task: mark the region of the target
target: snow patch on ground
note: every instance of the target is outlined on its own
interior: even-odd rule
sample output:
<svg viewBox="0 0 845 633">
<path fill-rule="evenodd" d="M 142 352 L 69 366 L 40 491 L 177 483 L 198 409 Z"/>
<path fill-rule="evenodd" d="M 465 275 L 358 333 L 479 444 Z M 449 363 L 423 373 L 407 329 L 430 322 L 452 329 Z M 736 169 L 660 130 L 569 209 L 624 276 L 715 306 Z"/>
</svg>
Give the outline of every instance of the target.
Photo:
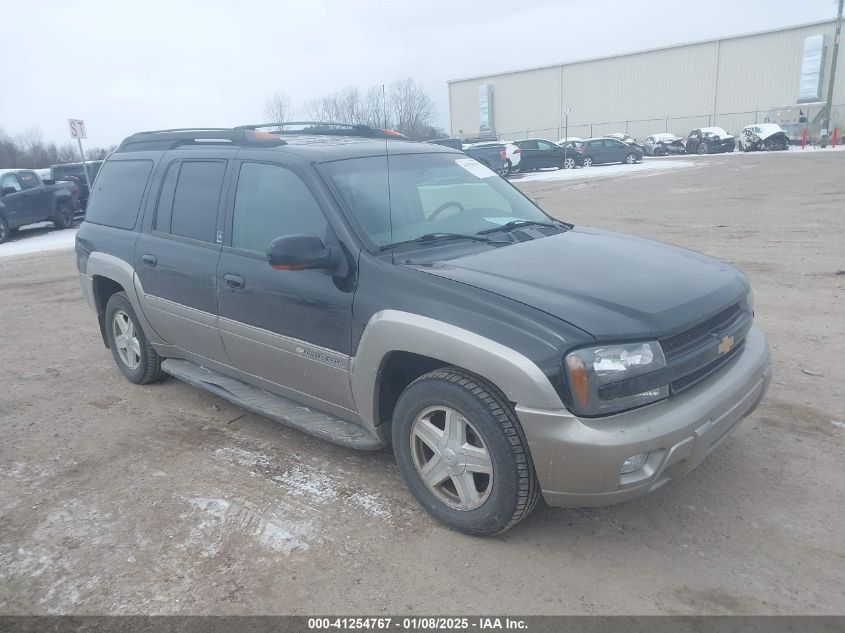
<svg viewBox="0 0 845 633">
<path fill-rule="evenodd" d="M 380 495 L 361 491 L 353 493 L 348 497 L 348 501 L 354 505 L 360 508 L 370 515 L 386 519 L 391 518 L 391 513 L 386 505 L 386 500 Z"/>
<path fill-rule="evenodd" d="M 640 173 L 661 172 L 689 168 L 699 164 L 690 160 L 647 160 L 633 165 L 623 164 L 595 165 L 590 167 L 571 169 L 546 170 L 522 175 L 511 179 L 516 184 L 535 181 L 573 181 L 611 176 L 621 176 Z"/>
<path fill-rule="evenodd" d="M 215 450 L 215 457 L 229 460 L 243 466 L 254 467 L 267 467 L 272 464 L 272 460 L 269 456 L 239 448 L 226 447 Z"/>
<path fill-rule="evenodd" d="M 310 547 L 306 539 L 307 535 L 317 533 L 310 522 L 285 519 L 272 512 L 266 514 L 237 503 L 221 498 L 193 497 L 189 502 L 196 509 L 204 513 L 204 517 L 192 531 L 187 543 L 199 547 L 204 557 L 210 557 L 216 554 L 227 535 L 233 532 L 245 534 L 265 548 L 288 555 L 296 551 L 307 551 Z"/>
<path fill-rule="evenodd" d="M 22 230 L 19 237 L 15 237 L 10 241 L 0 245 L 0 258 L 48 251 L 73 249 L 77 228 L 62 229 L 30 236 L 26 236 L 26 229 Z"/>
<path fill-rule="evenodd" d="M 314 502 L 321 504 L 325 504 L 337 499 L 339 495 L 336 481 L 325 473 L 309 468 L 304 465 L 296 464 L 282 474 L 271 478 L 276 482 L 284 486 L 292 495 L 305 497 Z"/>
<path fill-rule="evenodd" d="M 0 587 L 12 582 L 21 583 L 26 579 L 51 578 L 46 589 L 32 597 L 51 614 L 61 615 L 80 608 L 82 596 L 91 592 L 102 583 L 98 575 L 93 575 L 84 579 L 74 578 L 73 571 L 80 559 L 99 550 L 114 532 L 110 513 L 99 513 L 96 507 L 87 505 L 75 498 L 64 502 L 62 506 L 46 515 L 28 538 L 33 544 L 26 546 L 15 545 L 3 538 L 6 534 L 0 534 Z M 0 595 L 0 605 L 4 601 Z"/>
<path fill-rule="evenodd" d="M 346 481 L 341 477 L 314 466 L 298 462 L 286 467 L 276 464 L 270 456 L 260 452 L 234 447 L 223 447 L 215 450 L 214 454 L 216 458 L 248 468 L 251 473 L 263 472 L 272 482 L 284 488 L 287 495 L 301 500 L 313 509 L 335 503 L 340 503 L 363 512 L 370 516 L 387 520 L 392 518 L 389 500 L 374 492 L 366 490 L 349 492 Z"/>
</svg>

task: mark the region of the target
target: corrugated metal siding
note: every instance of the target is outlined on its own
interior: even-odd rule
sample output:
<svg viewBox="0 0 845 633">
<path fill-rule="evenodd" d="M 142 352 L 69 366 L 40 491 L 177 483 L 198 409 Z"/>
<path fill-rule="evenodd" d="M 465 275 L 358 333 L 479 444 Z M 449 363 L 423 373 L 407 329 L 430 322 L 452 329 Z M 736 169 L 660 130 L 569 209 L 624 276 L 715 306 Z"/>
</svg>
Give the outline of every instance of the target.
<svg viewBox="0 0 845 633">
<path fill-rule="evenodd" d="M 805 36 L 825 34 L 825 56 L 822 99 L 826 97 L 831 61 L 835 21 L 827 23 L 608 58 L 459 81 L 450 83 L 450 120 L 453 134 L 473 135 L 478 129 L 478 86 L 487 83 L 494 85 L 494 114 L 497 133 L 504 138 L 520 138 L 528 134 L 555 139 L 562 134 L 562 110 L 565 103 L 572 106 L 569 135 L 582 137 L 624 131 L 640 139 L 655 132 L 670 131 L 682 136 L 697 126 L 718 125 L 733 133 L 754 120 L 756 110 L 761 118 L 770 110 L 796 104 L 802 48 Z M 845 45 L 840 50 L 839 73 L 834 100 L 835 105 L 845 102 L 845 51 Z"/>
<path fill-rule="evenodd" d="M 594 123 L 592 134 L 597 135 L 613 132 L 625 132 L 637 137 L 664 130 L 666 117 L 674 113 L 706 114 L 709 109 L 702 111 L 701 94 L 712 93 L 715 82 L 716 43 L 708 43 L 680 48 L 655 51 L 623 57 L 563 66 L 565 100 L 572 102 L 573 112 L 569 124 L 580 132 L 579 136 L 588 136 L 592 133 L 581 124 Z M 650 121 L 630 122 L 643 119 L 654 119 Z"/>
</svg>

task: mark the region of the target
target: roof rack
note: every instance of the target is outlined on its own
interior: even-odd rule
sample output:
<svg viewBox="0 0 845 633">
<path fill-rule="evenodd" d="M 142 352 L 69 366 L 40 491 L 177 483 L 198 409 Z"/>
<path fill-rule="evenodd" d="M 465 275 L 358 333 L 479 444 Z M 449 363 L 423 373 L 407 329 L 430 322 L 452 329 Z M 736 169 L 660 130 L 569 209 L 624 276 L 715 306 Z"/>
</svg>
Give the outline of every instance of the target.
<svg viewBox="0 0 845 633">
<path fill-rule="evenodd" d="M 276 135 L 245 128 L 176 128 L 171 129 L 147 131 L 134 134 L 124 139 L 116 151 L 168 150 L 187 145 L 220 144 L 235 146 L 275 146 L 287 143 Z"/>
<path fill-rule="evenodd" d="M 243 125 L 232 128 L 179 128 L 147 131 L 136 133 L 124 139 L 116 151 L 120 152 L 152 150 L 167 150 L 190 145 L 222 144 L 229 146 L 252 146 L 271 147 L 287 144 L 281 135 L 314 135 L 347 136 L 370 138 L 405 139 L 403 135 L 396 131 L 372 127 L 361 124 L 352 124 L 333 122 L 305 121 L 290 121 Z M 296 130 L 286 129 L 296 126 L 302 127 Z"/>
<path fill-rule="evenodd" d="M 277 128 L 270 131 L 274 134 L 305 134 L 339 136 L 352 136 L 370 138 L 382 138 L 407 139 L 404 135 L 394 130 L 381 128 L 376 128 L 363 124 L 354 124 L 338 122 L 314 121 L 286 121 L 282 122 L 275 122 L 245 125 L 239 126 L 235 129 L 257 130 L 271 128 Z M 303 126 L 302 129 L 293 130 L 285 129 L 296 126 Z"/>
</svg>

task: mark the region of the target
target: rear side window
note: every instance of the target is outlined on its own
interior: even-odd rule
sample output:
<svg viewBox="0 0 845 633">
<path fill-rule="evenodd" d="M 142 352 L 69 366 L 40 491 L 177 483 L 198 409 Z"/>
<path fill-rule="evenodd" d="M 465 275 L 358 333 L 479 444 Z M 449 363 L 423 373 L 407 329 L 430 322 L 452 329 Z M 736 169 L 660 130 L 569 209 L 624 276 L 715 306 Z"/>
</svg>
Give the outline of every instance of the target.
<svg viewBox="0 0 845 633">
<path fill-rule="evenodd" d="M 137 218 L 146 184 L 152 170 L 153 162 L 149 160 L 112 160 L 105 163 L 101 169 L 86 210 L 86 221 L 122 229 L 130 229 L 134 227 Z"/>
<path fill-rule="evenodd" d="M 210 243 L 215 243 L 218 208 L 226 165 L 226 161 L 184 161 L 170 166 L 163 182 L 156 215 L 155 230 Z"/>
<path fill-rule="evenodd" d="M 23 171 L 18 174 L 23 189 L 32 189 L 38 185 L 38 180 L 33 172 Z"/>
</svg>

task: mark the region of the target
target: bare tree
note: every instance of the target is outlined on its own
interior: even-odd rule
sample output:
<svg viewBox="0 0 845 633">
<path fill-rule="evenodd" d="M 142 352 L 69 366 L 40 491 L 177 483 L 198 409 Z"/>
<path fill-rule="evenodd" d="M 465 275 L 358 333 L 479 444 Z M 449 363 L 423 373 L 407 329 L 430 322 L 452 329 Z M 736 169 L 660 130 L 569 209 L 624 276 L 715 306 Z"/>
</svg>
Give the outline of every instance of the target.
<svg viewBox="0 0 845 633">
<path fill-rule="evenodd" d="M 59 164 L 74 162 L 78 159 L 78 151 L 77 147 L 70 143 L 67 143 L 58 148 L 57 160 Z"/>
<path fill-rule="evenodd" d="M 348 87 L 305 104 L 306 113 L 312 120 L 367 125 L 371 127 L 386 127 L 394 129 L 413 139 L 429 139 L 437 136 L 440 131 L 432 124 L 437 112 L 433 101 L 419 84 L 409 78 L 393 82 L 386 91 L 382 86 L 370 86 L 364 94 L 358 87 Z"/>
<path fill-rule="evenodd" d="M 277 91 L 265 102 L 264 114 L 269 122 L 280 122 L 289 120 L 292 111 L 290 99 L 287 94 L 282 91 Z"/>
<path fill-rule="evenodd" d="M 436 108 L 433 101 L 420 85 L 410 78 L 392 82 L 389 88 L 388 95 L 388 106 L 389 118 L 394 129 L 413 139 L 422 139 L 426 137 L 432 126 L 432 122 L 436 114 Z"/>
<path fill-rule="evenodd" d="M 311 101 L 305 104 L 305 109 L 309 117 L 314 121 L 333 122 L 356 124 L 364 123 L 367 116 L 364 110 L 364 100 L 359 89 L 351 86 L 339 91 Z"/>
</svg>

